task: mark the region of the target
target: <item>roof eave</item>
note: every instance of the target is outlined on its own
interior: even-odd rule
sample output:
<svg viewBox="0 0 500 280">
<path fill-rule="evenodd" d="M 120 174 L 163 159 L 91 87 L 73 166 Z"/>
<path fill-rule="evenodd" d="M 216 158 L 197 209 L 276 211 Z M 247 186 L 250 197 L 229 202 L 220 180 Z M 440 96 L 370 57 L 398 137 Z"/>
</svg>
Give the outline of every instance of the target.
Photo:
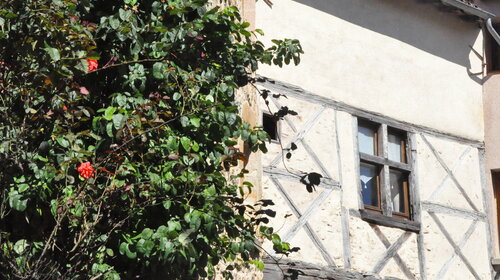
<svg viewBox="0 0 500 280">
<path fill-rule="evenodd" d="M 496 15 L 492 13 L 474 5 L 471 5 L 459 0 L 441 0 L 442 3 L 460 10 L 464 12 L 465 14 L 477 17 L 484 20 L 495 17 Z"/>
</svg>

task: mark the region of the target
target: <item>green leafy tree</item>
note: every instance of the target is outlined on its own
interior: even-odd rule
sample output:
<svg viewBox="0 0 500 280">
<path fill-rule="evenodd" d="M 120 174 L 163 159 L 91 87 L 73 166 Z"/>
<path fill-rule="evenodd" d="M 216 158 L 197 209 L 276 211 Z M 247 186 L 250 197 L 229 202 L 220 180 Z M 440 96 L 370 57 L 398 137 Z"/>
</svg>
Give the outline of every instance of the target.
<svg viewBox="0 0 500 280">
<path fill-rule="evenodd" d="M 266 150 L 267 134 L 260 128 L 253 128 L 240 118 L 234 92 L 248 83 L 259 63 L 278 64 L 298 63 L 302 51 L 297 40 L 275 40 L 273 47 L 265 48 L 248 28 L 235 7 L 211 7 L 207 0 L 116 0 L 1 0 L 0 5 L 0 273 L 2 279 L 192 279 L 214 274 L 215 264 L 236 261 L 263 265 L 251 257 L 258 251 L 257 235 L 272 240 L 276 251 L 286 253 L 290 248 L 269 228 L 263 225 L 272 211 L 264 210 L 272 201 L 260 201 L 255 209 L 242 199 L 243 188 L 230 182 L 226 172 L 243 156 L 236 146 L 238 138 L 245 141 L 253 151 Z"/>
</svg>

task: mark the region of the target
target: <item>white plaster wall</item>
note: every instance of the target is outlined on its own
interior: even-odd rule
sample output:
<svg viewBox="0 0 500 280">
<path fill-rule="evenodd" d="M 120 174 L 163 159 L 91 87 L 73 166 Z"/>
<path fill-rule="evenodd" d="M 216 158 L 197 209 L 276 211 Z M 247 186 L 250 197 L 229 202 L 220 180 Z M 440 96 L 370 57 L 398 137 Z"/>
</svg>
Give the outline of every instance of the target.
<svg viewBox="0 0 500 280">
<path fill-rule="evenodd" d="M 438 11 L 434 5 L 424 4 L 411 0 L 278 0 L 271 9 L 262 1 L 258 1 L 256 7 L 256 27 L 264 30 L 267 35 L 261 39 L 269 46 L 272 38 L 299 38 L 305 51 L 300 66 L 271 67 L 262 64 L 258 74 L 299 86 L 314 93 L 415 124 L 422 125 L 477 140 L 483 140 L 482 108 L 480 76 L 468 74 L 482 72 L 481 61 L 471 50 L 469 46 L 482 53 L 482 37 L 477 24 L 462 21 L 455 15 Z"/>
<path fill-rule="evenodd" d="M 279 106 L 286 106 L 298 112 L 298 116 L 288 116 L 289 122 L 281 121 L 281 138 L 284 148 L 289 147 L 289 143 L 300 134 L 304 136 L 302 141 L 308 144 L 326 168 L 330 178 L 341 181 L 343 190 L 333 190 L 321 204 L 313 211 L 308 223 L 338 267 L 344 267 L 344 258 L 341 210 L 343 206 L 353 213 L 357 211 L 360 205 L 358 189 L 359 177 L 355 138 L 357 129 L 353 126 L 354 117 L 349 113 L 326 108 L 307 132 L 303 131 L 310 121 L 324 107 L 291 97 L 283 98 L 278 99 Z M 416 135 L 412 148 L 416 151 L 416 175 L 420 200 L 425 203 L 434 203 L 447 207 L 474 212 L 462 194 L 431 150 L 434 149 L 442 161 L 446 165 L 477 209 L 477 214 L 485 216 L 482 193 L 478 152 L 477 148 L 459 143 L 453 140 L 423 134 L 430 144 L 427 144 L 421 135 Z M 426 278 L 421 275 L 419 254 L 416 234 L 412 233 L 398 251 L 400 257 L 416 279 L 474 279 L 464 262 L 457 256 L 453 257 L 454 249 L 426 210 L 422 208 L 420 212 L 422 219 L 423 247 L 425 256 Z M 351 269 L 364 272 L 372 272 L 375 266 L 384 256 L 387 249 L 371 225 L 352 213 L 348 218 L 349 249 L 351 253 Z M 487 234 L 484 221 L 478 221 L 471 236 L 462 246 L 462 253 L 482 279 L 489 279 L 490 275 Z M 284 239 L 299 220 L 267 174 L 263 177 L 263 196 L 276 202 L 273 208 L 277 213 L 276 218 L 271 220 L 271 224 Z M 310 194 L 299 180 L 277 178 L 301 214 L 305 214 L 325 190 L 325 186 L 319 186 Z M 293 253 L 290 258 L 321 265 L 328 265 L 303 227 L 287 241 L 302 249 L 297 253 Z M 290 159 L 276 161 L 276 168 L 283 170 L 287 168 L 296 175 L 312 171 L 321 173 L 326 177 L 299 141 L 295 141 L 298 147 Z M 462 217 L 440 213 L 435 214 L 444 226 L 454 242 L 459 245 L 465 233 L 472 222 L 472 218 Z M 390 276 L 404 279 L 408 279 L 397 263 L 392 258 L 379 273 L 382 277 Z M 263 167 L 269 166 L 276 157 L 281 154 L 281 147 L 278 143 L 269 144 L 269 153 L 263 155 Z M 391 244 L 403 234 L 403 230 L 376 225 Z M 271 100 L 269 109 L 274 112 L 278 109 Z M 447 272 L 440 273 L 446 263 L 450 263 Z M 272 244 L 266 244 L 267 251 L 272 251 Z M 336 143 L 337 135 L 339 139 L 339 150 Z M 339 159 L 341 163 L 341 175 L 339 171 Z M 263 101 L 260 108 L 265 108 Z"/>
<path fill-rule="evenodd" d="M 472 211 L 472 207 L 467 201 L 457 186 L 439 162 L 428 146 L 421 137 L 417 137 L 417 141 L 416 145 L 418 161 L 419 178 L 421 191 L 421 200 L 433 202 L 448 206 L 462 209 Z M 481 185 L 478 152 L 476 148 L 431 136 L 426 137 L 448 168 L 450 169 L 457 180 L 478 211 L 484 212 L 483 198 Z"/>
</svg>

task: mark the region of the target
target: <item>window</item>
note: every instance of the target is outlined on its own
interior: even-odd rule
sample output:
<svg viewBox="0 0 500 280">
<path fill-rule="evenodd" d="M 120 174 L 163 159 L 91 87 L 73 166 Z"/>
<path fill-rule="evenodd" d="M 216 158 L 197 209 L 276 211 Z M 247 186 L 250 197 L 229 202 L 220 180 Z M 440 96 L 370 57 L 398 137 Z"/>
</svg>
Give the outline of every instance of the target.
<svg viewBox="0 0 500 280">
<path fill-rule="evenodd" d="M 412 172 L 409 160 L 408 133 L 402 130 L 390 127 L 384 124 L 377 123 L 363 119 L 358 119 L 358 141 L 360 181 L 362 205 L 363 205 L 362 213 L 376 220 L 377 215 L 382 218 L 389 218 L 397 220 L 403 219 L 410 221 L 412 218 L 411 196 L 409 180 Z"/>
<path fill-rule="evenodd" d="M 500 46 L 493 37 L 485 27 L 484 32 L 485 59 L 487 74 L 500 71 Z M 500 24 L 493 23 L 493 28 L 498 32 L 500 32 Z"/>
<path fill-rule="evenodd" d="M 262 123 L 264 131 L 266 131 L 272 140 L 278 141 L 279 125 L 278 120 L 272 115 L 271 114 L 263 113 L 262 118 Z"/>
<path fill-rule="evenodd" d="M 492 182 L 494 193 L 494 199 L 496 203 L 497 229 L 498 239 L 500 243 L 500 171 L 492 171 Z"/>
</svg>

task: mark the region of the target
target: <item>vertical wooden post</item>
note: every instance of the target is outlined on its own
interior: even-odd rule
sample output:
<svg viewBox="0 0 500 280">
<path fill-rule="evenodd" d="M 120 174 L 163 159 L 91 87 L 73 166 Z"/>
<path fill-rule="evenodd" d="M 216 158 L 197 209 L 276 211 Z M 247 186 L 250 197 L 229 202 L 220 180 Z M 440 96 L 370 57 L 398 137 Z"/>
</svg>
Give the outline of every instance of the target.
<svg viewBox="0 0 500 280">
<path fill-rule="evenodd" d="M 390 175 L 390 170 L 388 165 L 384 165 L 382 172 L 382 177 L 380 185 L 381 206 L 383 214 L 387 216 L 392 216 L 393 206 L 391 202 Z M 386 124 L 381 124 L 378 134 L 379 139 L 378 144 L 379 142 L 379 156 L 386 158 L 388 158 L 388 133 Z"/>
</svg>

